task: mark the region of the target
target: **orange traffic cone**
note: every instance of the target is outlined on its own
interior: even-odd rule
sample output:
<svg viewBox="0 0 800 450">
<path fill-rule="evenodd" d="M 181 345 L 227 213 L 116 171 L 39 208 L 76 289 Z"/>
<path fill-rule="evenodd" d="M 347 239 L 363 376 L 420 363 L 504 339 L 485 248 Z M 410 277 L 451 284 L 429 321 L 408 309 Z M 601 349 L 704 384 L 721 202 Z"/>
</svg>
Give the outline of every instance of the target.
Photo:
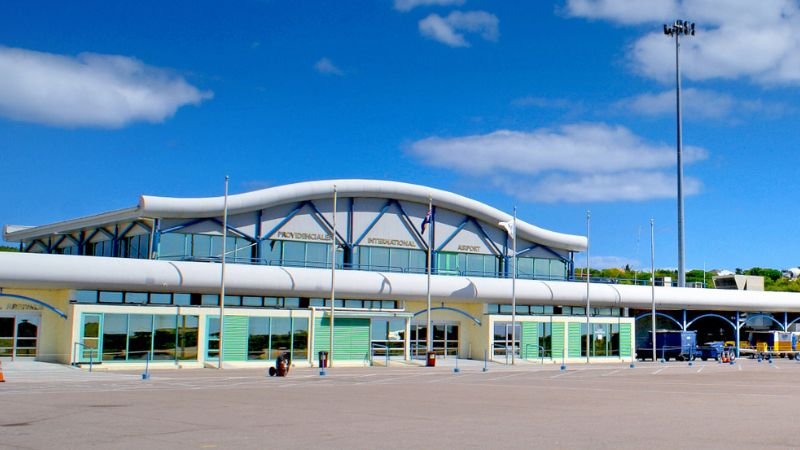
<svg viewBox="0 0 800 450">
<path fill-rule="evenodd" d="M 2 369 L 2 362 L 0 362 L 0 382 L 5 382 Z"/>
</svg>

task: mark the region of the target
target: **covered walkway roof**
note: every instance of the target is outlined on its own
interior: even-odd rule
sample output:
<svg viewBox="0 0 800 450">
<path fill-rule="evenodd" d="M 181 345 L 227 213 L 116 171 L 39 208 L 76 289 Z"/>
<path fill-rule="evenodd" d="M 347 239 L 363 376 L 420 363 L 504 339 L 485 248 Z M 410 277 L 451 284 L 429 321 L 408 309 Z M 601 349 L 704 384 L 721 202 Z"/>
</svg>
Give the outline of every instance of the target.
<svg viewBox="0 0 800 450">
<path fill-rule="evenodd" d="M 215 263 L 146 260 L 115 258 L 17 253 L 0 253 L 0 287 L 128 290 L 213 293 L 219 292 L 220 265 Z M 273 295 L 278 296 L 325 297 L 330 290 L 330 269 L 298 268 L 257 265 L 229 264 L 226 268 L 226 288 L 231 295 Z M 687 309 L 729 311 L 800 312 L 800 293 L 660 287 L 654 290 L 658 309 Z M 427 293 L 425 275 L 404 273 L 339 270 L 336 277 L 336 295 L 342 298 L 424 300 Z M 433 301 L 437 303 L 460 302 L 491 303 L 511 303 L 511 279 L 452 276 L 433 276 L 431 286 Z M 586 288 L 585 283 L 562 281 L 525 280 L 517 279 L 517 300 L 519 304 L 554 305 L 586 305 Z M 623 307 L 645 309 L 651 306 L 651 287 L 592 283 L 590 288 L 591 304 L 598 307 Z"/>
</svg>

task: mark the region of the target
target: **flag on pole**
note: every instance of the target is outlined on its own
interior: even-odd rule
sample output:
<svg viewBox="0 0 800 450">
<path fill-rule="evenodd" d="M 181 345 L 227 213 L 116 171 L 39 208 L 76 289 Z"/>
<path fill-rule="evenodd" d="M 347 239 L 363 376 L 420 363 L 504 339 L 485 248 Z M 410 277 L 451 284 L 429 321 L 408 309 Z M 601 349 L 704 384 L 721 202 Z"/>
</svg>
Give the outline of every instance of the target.
<svg viewBox="0 0 800 450">
<path fill-rule="evenodd" d="M 427 225 L 431 223 L 432 217 L 432 209 L 429 209 L 421 225 L 421 232 L 420 234 L 424 235 L 425 231 Z"/>
</svg>

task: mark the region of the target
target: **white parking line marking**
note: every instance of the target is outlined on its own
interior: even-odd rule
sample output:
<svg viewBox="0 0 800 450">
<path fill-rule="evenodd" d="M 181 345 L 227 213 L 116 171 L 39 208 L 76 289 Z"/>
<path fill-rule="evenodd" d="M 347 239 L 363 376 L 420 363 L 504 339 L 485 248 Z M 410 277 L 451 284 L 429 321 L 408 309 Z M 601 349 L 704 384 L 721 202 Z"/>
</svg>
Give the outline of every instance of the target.
<svg viewBox="0 0 800 450">
<path fill-rule="evenodd" d="M 577 373 L 578 372 L 572 371 L 568 371 L 570 372 L 565 372 L 549 377 L 552 378 L 556 378 L 560 377 Z"/>
<path fill-rule="evenodd" d="M 489 378 L 488 381 L 492 381 L 499 380 L 521 375 L 525 373 L 526 372 L 518 372 L 520 373 L 516 373 L 499 377 Z"/>
</svg>

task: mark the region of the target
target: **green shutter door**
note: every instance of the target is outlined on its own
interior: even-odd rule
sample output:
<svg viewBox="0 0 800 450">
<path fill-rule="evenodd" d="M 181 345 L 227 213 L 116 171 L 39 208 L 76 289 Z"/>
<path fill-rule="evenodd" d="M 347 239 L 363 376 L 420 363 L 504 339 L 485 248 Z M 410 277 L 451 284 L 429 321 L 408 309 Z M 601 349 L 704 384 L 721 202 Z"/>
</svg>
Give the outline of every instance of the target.
<svg viewBox="0 0 800 450">
<path fill-rule="evenodd" d="M 620 357 L 631 357 L 631 345 L 632 327 L 630 323 L 620 323 L 620 335 L 619 339 L 620 351 Z"/>
<path fill-rule="evenodd" d="M 569 323 L 568 350 L 568 357 L 581 357 L 581 323 Z"/>
<path fill-rule="evenodd" d="M 364 361 L 369 359 L 370 333 L 370 320 L 355 318 L 336 318 L 334 329 L 334 350 L 333 361 L 351 360 Z M 329 351 L 330 335 L 330 318 L 318 318 L 315 325 L 314 336 L 314 346 L 315 352 L 324 351 Z M 316 354 L 312 357 L 317 358 Z"/>
<path fill-rule="evenodd" d="M 522 322 L 521 326 L 522 330 L 521 342 L 523 359 L 538 358 L 539 356 L 539 338 L 538 334 L 539 328 L 539 322 Z"/>
<path fill-rule="evenodd" d="M 225 361 L 245 361 L 247 357 L 249 330 L 249 318 L 246 316 L 226 316 L 224 317 L 223 340 L 224 352 L 223 357 Z"/>
<path fill-rule="evenodd" d="M 552 345 L 552 358 L 560 358 L 563 356 L 564 346 L 564 342 L 565 324 L 562 322 L 552 322 L 552 333 L 551 337 Z"/>
</svg>

